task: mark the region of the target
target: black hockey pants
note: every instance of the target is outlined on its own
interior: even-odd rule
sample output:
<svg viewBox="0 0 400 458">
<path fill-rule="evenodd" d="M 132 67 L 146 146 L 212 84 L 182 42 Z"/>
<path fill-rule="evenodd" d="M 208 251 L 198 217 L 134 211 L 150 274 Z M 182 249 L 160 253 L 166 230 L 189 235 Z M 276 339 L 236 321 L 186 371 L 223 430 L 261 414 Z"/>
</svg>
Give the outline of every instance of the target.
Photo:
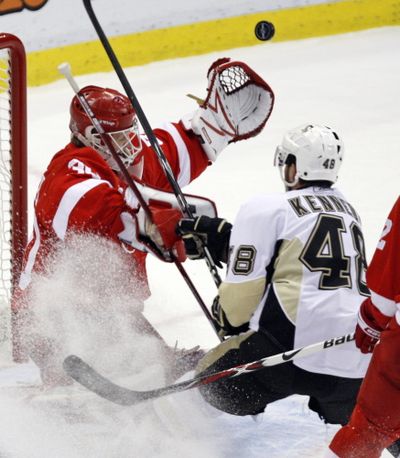
<svg viewBox="0 0 400 458">
<path fill-rule="evenodd" d="M 229 379 L 224 379 L 199 388 L 200 392 L 206 401 L 218 409 L 234 415 L 253 415 L 263 412 L 268 404 L 295 394 L 309 396 L 309 408 L 317 413 L 326 423 L 339 424 L 346 424 L 354 407 L 357 395 L 362 379 L 353 379 L 309 372 L 295 366 L 292 362 L 288 362 L 252 373 Z M 196 372 L 202 375 L 218 371 L 273 355 L 285 351 L 265 335 L 257 332 L 250 331 L 230 338 L 223 342 L 205 355 L 198 365 Z"/>
</svg>

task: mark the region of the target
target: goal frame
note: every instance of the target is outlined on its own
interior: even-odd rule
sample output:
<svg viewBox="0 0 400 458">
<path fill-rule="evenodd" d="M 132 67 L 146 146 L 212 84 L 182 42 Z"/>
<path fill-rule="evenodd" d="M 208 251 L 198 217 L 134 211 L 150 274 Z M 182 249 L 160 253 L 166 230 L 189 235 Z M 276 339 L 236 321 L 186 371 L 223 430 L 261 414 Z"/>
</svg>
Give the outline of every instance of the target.
<svg viewBox="0 0 400 458">
<path fill-rule="evenodd" d="M 10 173 L 11 181 L 10 185 L 11 199 L 11 234 L 10 238 L 11 258 L 11 282 L 10 297 L 11 299 L 17 285 L 21 271 L 24 251 L 27 241 L 27 226 L 28 222 L 27 203 L 27 186 L 28 182 L 27 175 L 27 90 L 26 57 L 25 49 L 21 40 L 14 35 L 7 33 L 0 33 L 0 49 L 8 50 L 9 59 L 10 109 L 10 148 Z M 10 299 L 11 335 L 12 356 L 14 361 L 18 362 L 20 358 L 18 350 L 18 321 L 12 308 Z"/>
</svg>

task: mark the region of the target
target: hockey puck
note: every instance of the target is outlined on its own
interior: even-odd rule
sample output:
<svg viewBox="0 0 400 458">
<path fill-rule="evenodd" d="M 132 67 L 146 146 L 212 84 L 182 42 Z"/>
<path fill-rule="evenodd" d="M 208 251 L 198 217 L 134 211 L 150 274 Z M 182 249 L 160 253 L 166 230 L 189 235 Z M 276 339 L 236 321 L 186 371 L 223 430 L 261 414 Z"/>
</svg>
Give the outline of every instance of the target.
<svg viewBox="0 0 400 458">
<path fill-rule="evenodd" d="M 256 24 L 255 29 L 255 35 L 259 41 L 265 41 L 269 40 L 273 37 L 275 33 L 275 29 L 273 24 L 267 21 L 261 21 Z"/>
</svg>

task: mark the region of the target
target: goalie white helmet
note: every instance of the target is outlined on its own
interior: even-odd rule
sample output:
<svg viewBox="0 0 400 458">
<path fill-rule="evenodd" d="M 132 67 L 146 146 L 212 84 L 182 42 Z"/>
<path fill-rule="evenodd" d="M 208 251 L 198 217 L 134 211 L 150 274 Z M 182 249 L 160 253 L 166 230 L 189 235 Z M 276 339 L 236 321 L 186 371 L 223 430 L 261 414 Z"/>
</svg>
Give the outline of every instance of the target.
<svg viewBox="0 0 400 458">
<path fill-rule="evenodd" d="M 295 186 L 301 179 L 305 181 L 327 181 L 334 184 L 337 181 L 339 169 L 342 163 L 344 150 L 343 144 L 337 133 L 329 127 L 312 124 L 306 124 L 288 131 L 284 136 L 282 142 L 276 149 L 274 165 L 279 166 L 282 179 L 286 186 L 291 187 Z M 295 160 L 297 172 L 292 182 L 288 182 L 285 178 L 284 173 L 284 166 L 290 164 L 294 157 Z"/>
</svg>

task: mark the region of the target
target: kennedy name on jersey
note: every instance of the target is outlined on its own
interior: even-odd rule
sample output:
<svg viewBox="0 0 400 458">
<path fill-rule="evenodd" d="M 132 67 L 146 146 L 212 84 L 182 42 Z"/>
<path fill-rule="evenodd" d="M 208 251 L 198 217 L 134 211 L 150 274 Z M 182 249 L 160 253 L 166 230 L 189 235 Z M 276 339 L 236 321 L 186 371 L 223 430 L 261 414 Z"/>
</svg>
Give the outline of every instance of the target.
<svg viewBox="0 0 400 458">
<path fill-rule="evenodd" d="M 308 195 L 300 195 L 288 199 L 289 204 L 297 216 L 301 217 L 310 213 L 329 212 L 339 212 L 348 214 L 360 222 L 360 218 L 352 205 L 342 198 L 332 195 L 319 195 L 312 194 Z"/>
</svg>

